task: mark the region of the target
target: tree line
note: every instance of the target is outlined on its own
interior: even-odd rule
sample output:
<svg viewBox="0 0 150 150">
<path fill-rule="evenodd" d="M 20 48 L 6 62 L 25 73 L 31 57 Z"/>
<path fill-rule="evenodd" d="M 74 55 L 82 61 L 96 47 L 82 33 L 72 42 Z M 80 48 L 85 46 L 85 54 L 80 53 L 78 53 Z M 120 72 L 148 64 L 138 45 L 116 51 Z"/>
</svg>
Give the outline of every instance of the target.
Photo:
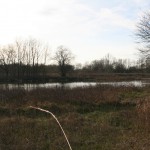
<svg viewBox="0 0 150 150">
<path fill-rule="evenodd" d="M 94 72 L 103 73 L 148 73 L 150 72 L 150 68 L 149 64 L 146 63 L 146 64 L 140 59 L 139 59 L 136 61 L 132 61 L 129 59 L 117 59 L 113 57 L 110 57 L 109 53 L 108 55 L 107 55 L 103 58 L 99 60 L 95 60 L 90 63 L 83 66 L 82 69 L 82 70 Z"/>
<path fill-rule="evenodd" d="M 68 72 L 73 70 L 73 65 L 71 65 L 71 62 L 73 58 L 73 55 L 69 49 L 63 46 L 59 46 L 56 51 L 54 57 L 50 57 L 50 49 L 48 45 L 41 42 L 33 38 L 27 38 L 29 39 L 21 40 L 16 40 L 13 44 L 9 44 L 4 46 L 1 46 L 0 51 L 0 81 L 16 82 L 29 82 L 40 81 L 38 82 L 44 81 L 48 81 L 53 73 L 53 77 L 57 77 L 57 73 L 58 75 L 59 73 L 61 78 L 65 78 Z M 54 64 L 49 65 L 51 64 L 47 63 L 51 60 L 53 60 Z"/>
<path fill-rule="evenodd" d="M 16 40 L 14 44 L 10 44 L 5 46 L 2 46 L 0 49 L 0 77 L 3 78 L 5 77 L 5 80 L 20 80 L 24 78 L 29 78 L 36 75 L 36 77 L 40 73 L 45 71 L 43 66 L 47 65 L 46 64 L 49 48 L 47 45 L 44 45 L 37 40 L 32 38 L 28 38 L 30 39 L 22 40 Z"/>
<path fill-rule="evenodd" d="M 74 65 L 71 63 L 74 58 L 74 56 L 71 51 L 67 48 L 63 46 L 59 46 L 56 51 L 54 57 L 51 57 L 50 53 L 50 49 L 48 45 L 44 45 L 35 39 L 29 39 L 20 41 L 16 41 L 14 44 L 1 47 L 0 52 L 0 81 L 17 82 L 49 82 L 50 79 L 54 79 L 70 77 L 70 73 L 72 74 L 77 72 L 84 73 L 92 72 L 97 73 L 135 73 L 150 72 L 150 67 L 149 63 L 145 63 L 141 58 L 134 62 L 128 59 L 117 59 L 109 54 L 102 58 L 98 60 L 94 60 L 87 64 L 82 65 L 80 64 Z M 49 60 L 53 60 L 54 64 L 48 64 Z"/>
</svg>

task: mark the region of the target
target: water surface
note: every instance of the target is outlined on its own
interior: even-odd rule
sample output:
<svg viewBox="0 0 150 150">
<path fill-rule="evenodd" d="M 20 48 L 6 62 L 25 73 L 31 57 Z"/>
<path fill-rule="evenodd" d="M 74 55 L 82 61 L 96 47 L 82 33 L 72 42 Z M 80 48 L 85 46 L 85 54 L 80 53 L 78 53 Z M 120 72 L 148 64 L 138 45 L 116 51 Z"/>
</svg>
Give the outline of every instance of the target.
<svg viewBox="0 0 150 150">
<path fill-rule="evenodd" d="M 150 82 L 142 81 L 124 81 L 122 82 L 79 82 L 65 83 L 61 84 L 63 83 L 50 83 L 34 84 L 0 84 L 0 88 L 5 89 L 12 89 L 21 88 L 27 90 L 29 90 L 37 88 L 54 88 L 58 87 L 71 88 L 84 87 L 82 88 L 90 86 L 103 85 L 119 86 L 123 86 L 130 87 L 128 86 L 142 87 L 146 85 L 150 84 Z"/>
</svg>

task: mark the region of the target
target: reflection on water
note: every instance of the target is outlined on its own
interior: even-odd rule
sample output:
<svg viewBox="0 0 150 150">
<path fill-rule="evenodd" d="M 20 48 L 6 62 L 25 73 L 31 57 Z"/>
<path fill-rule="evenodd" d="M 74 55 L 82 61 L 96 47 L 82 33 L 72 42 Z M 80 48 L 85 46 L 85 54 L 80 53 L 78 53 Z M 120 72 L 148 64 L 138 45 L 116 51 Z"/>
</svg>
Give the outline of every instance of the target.
<svg viewBox="0 0 150 150">
<path fill-rule="evenodd" d="M 148 84 L 150 84 L 150 82 L 146 83 L 148 82 L 140 81 L 126 81 L 122 82 L 81 82 L 65 83 L 51 83 L 35 84 L 0 84 L 0 88 L 5 89 L 12 89 L 21 88 L 27 90 L 29 90 L 37 88 L 54 88 L 59 87 L 68 88 L 85 87 L 91 86 L 102 85 L 120 86 L 127 86 L 127 87 L 129 86 L 142 87 Z"/>
<path fill-rule="evenodd" d="M 140 87 L 145 86 L 145 83 L 141 81 L 124 81 L 122 82 L 104 82 L 99 84 L 103 84 L 106 85 L 119 86 L 128 86 L 126 87 L 131 86 Z"/>
</svg>

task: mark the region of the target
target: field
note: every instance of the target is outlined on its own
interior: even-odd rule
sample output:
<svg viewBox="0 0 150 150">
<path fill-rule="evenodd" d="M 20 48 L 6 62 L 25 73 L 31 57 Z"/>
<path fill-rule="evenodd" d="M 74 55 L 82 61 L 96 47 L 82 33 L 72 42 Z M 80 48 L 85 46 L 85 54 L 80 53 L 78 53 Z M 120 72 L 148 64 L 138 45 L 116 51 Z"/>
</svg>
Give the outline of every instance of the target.
<svg viewBox="0 0 150 150">
<path fill-rule="evenodd" d="M 70 89 L 60 88 L 49 89 L 45 88 L 34 89 L 30 91 L 26 91 L 22 89 L 18 89 L 6 90 L 0 89 L 0 150 L 65 150 L 69 149 L 61 130 L 55 120 L 48 114 L 31 108 L 28 106 L 36 106 L 51 111 L 56 115 L 67 135 L 73 150 L 149 150 L 150 148 L 150 107 L 150 87 L 122 87 L 102 86 Z"/>
</svg>

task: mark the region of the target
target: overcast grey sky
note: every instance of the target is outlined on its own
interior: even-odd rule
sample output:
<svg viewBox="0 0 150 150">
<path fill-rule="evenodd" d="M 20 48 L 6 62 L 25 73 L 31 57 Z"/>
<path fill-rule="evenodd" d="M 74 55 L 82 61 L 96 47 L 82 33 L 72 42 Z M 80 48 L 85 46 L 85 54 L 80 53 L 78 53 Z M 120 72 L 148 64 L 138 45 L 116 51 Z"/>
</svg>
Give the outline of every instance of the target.
<svg viewBox="0 0 150 150">
<path fill-rule="evenodd" d="M 49 43 L 52 51 L 56 50 L 56 46 L 63 45 L 67 47 L 72 50 L 76 57 L 76 62 L 80 62 L 82 63 L 96 59 L 100 59 L 105 55 L 109 53 L 115 57 L 120 58 L 125 58 L 136 59 L 137 47 L 135 43 L 134 33 L 135 29 L 135 25 L 137 21 L 141 15 L 143 11 L 149 10 L 150 6 L 150 1 L 148 0 L 91 0 L 0 0 L 0 44 L 7 44 L 13 42 L 17 37 L 26 38 L 30 36 L 41 40 Z"/>
</svg>

